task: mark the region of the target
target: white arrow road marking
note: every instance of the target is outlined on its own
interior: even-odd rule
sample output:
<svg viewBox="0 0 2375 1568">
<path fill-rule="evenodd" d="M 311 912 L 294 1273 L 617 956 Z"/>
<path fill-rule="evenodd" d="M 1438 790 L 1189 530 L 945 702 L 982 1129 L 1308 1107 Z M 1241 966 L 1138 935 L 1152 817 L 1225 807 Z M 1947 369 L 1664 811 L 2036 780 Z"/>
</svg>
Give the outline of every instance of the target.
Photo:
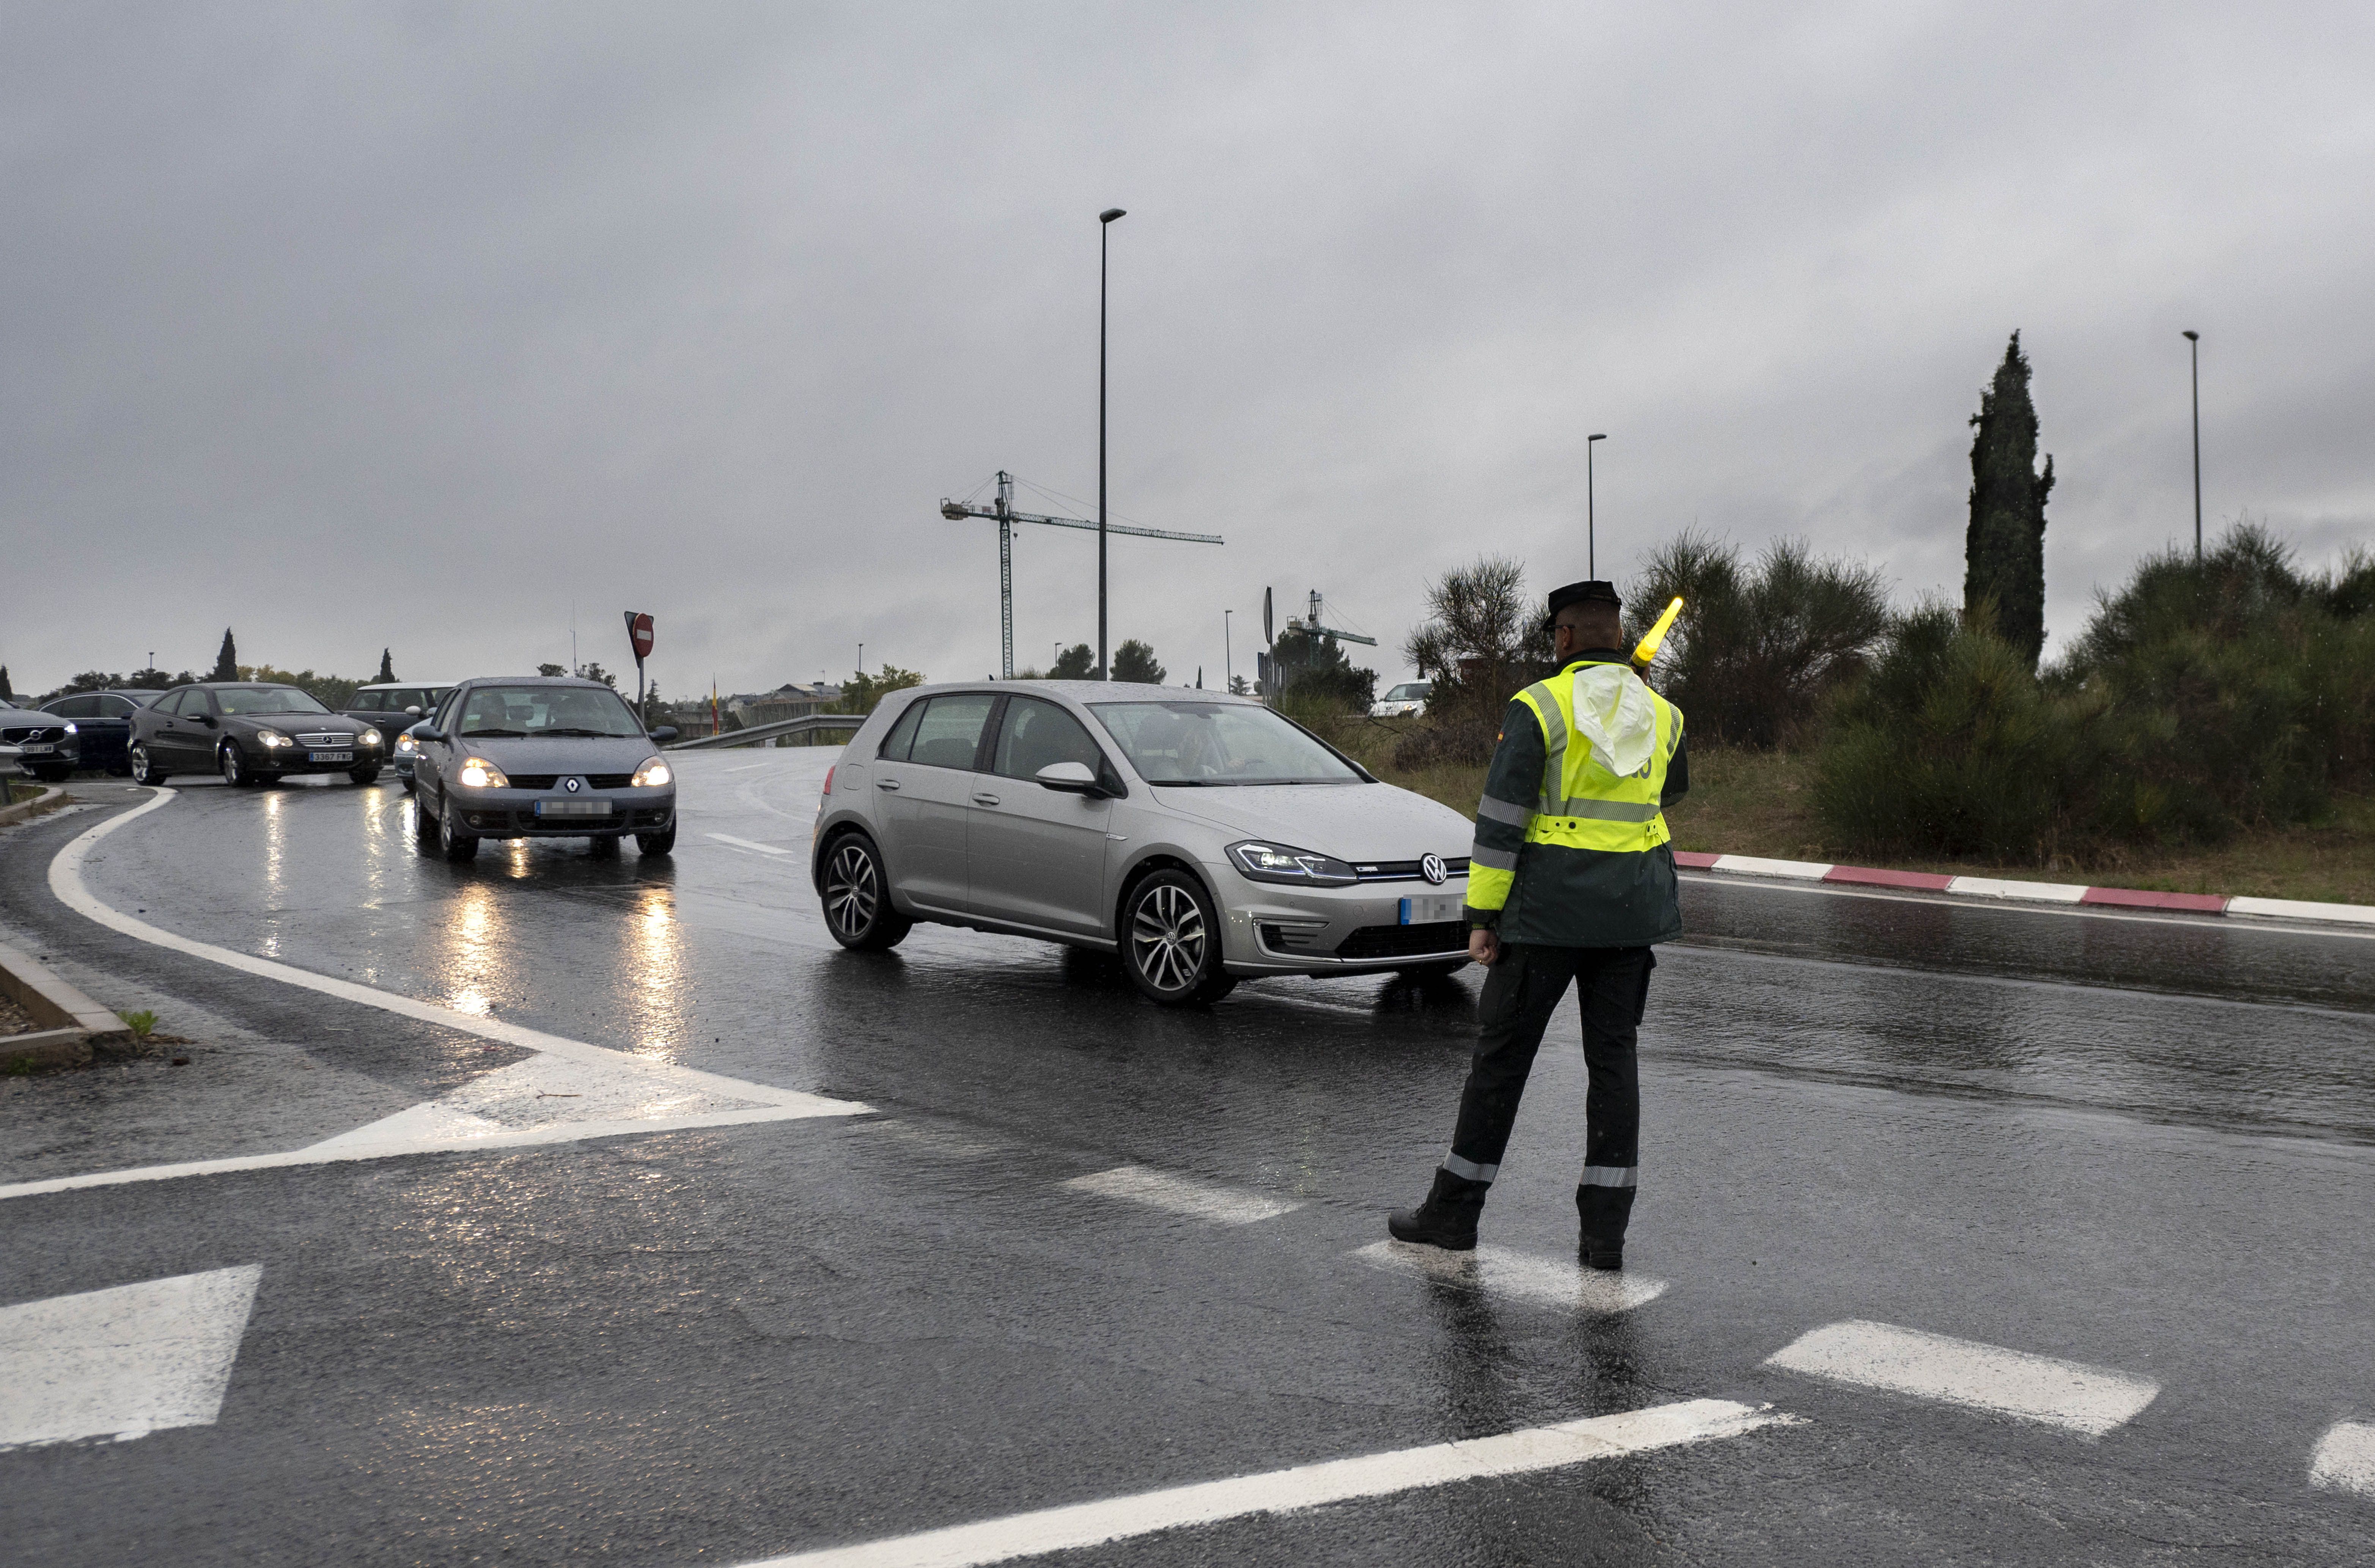
<svg viewBox="0 0 2375 1568">
<path fill-rule="evenodd" d="M 86 888 L 80 868 L 91 852 L 110 832 L 169 802 L 176 792 L 160 787 L 155 799 L 101 823 L 69 843 L 51 863 L 49 885 L 62 902 L 94 921 L 135 938 L 242 972 L 538 1054 L 449 1095 L 307 1149 L 278 1153 L 184 1162 L 0 1185 L 0 1199 L 134 1182 L 451 1149 L 544 1144 L 653 1131 L 868 1114 L 870 1106 L 717 1075 L 652 1057 L 639 1056 L 377 989 L 182 937 L 108 906 Z"/>
<path fill-rule="evenodd" d="M 1369 1266 L 1391 1271 L 1415 1274 L 1458 1286 L 1563 1308 L 1602 1314 L 1623 1313 L 1655 1300 L 1668 1290 L 1668 1282 L 1631 1272 L 1589 1269 L 1580 1264 L 1483 1245 L 1466 1253 L 1390 1240 L 1363 1247 L 1352 1255 Z"/>
<path fill-rule="evenodd" d="M 2140 1413 L 2160 1391 L 2157 1383 L 2112 1370 L 1876 1322 L 1850 1320 L 1812 1330 L 1767 1359 L 1766 1364 L 1837 1382 L 1894 1392 L 2050 1425 L 2093 1436 L 2107 1434 Z"/>
<path fill-rule="evenodd" d="M 886 1539 L 772 1558 L 743 1568 L 963 1568 L 1098 1545 L 1163 1531 L 1258 1515 L 1290 1513 L 1330 1503 L 1465 1481 L 1543 1471 L 1625 1455 L 1744 1434 L 1763 1427 L 1798 1423 L 1796 1418 L 1764 1408 L 1706 1398 L 1470 1440 L 1388 1452 L 1045 1510 Z"/>
<path fill-rule="evenodd" d="M 1128 1201 L 1224 1225 L 1254 1223 L 1294 1211 L 1301 1203 L 1172 1175 L 1140 1165 L 1128 1165 L 1075 1178 L 1061 1184 L 1068 1189 Z"/>
<path fill-rule="evenodd" d="M 252 1265 L 67 1295 L 0 1309 L 0 1450 L 98 1437 L 131 1440 L 160 1430 L 215 1422 L 250 1313 L 261 1268 Z"/>
<path fill-rule="evenodd" d="M 2345 1421 L 2334 1425 L 2322 1438 L 2311 1458 L 2310 1479 L 2312 1485 L 2375 1497 L 2375 1424 Z"/>
<path fill-rule="evenodd" d="M 795 852 L 782 847 L 717 832 L 710 832 L 705 835 L 713 840 L 728 845 L 774 856 L 788 855 Z"/>
</svg>

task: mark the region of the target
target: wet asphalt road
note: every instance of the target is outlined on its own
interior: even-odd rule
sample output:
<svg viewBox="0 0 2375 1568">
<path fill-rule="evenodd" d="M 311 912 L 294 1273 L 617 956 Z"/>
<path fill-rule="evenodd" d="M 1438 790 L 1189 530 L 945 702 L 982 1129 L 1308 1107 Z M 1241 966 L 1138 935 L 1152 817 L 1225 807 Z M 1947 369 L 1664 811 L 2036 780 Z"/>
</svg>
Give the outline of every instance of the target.
<svg viewBox="0 0 2375 1568">
<path fill-rule="evenodd" d="M 678 853 L 595 860 L 578 844 L 490 847 L 463 867 L 419 854 L 393 784 L 237 792 L 198 780 L 92 854 L 89 891 L 169 931 L 460 1010 L 758 1084 L 865 1102 L 870 1114 L 248 1171 L 0 1199 L 0 1304 L 252 1264 L 261 1278 L 216 1424 L 0 1453 L 0 1560 L 14 1562 L 738 1562 L 1121 1494 L 1706 1397 L 1778 1406 L 1802 1423 L 1702 1444 L 1125 1540 L 1063 1559 L 1108 1562 L 2345 1562 L 2370 1556 L 2375 1499 L 2310 1485 L 2310 1452 L 2334 1422 L 2375 1418 L 2375 942 L 2210 921 L 2007 910 L 1696 879 L 1684 891 L 1690 940 L 1663 950 L 1644 1033 L 1645 1159 L 1628 1264 L 1665 1293 L 1617 1314 L 1379 1269 L 1359 1256 L 1439 1159 L 1472 1029 L 1472 983 L 1258 982 L 1208 1012 L 1158 1012 L 1103 964 L 1032 942 L 922 927 L 892 956 L 844 955 L 826 937 L 805 874 L 821 750 L 688 756 Z M 62 907 L 45 879 L 59 847 L 145 792 L 77 786 L 95 808 L 0 834 L 0 929 L 112 1007 L 148 1006 L 193 1043 L 186 1068 L 152 1057 L 5 1085 L 0 1183 L 295 1149 L 457 1093 L 527 1053 L 142 944 Z M 2135 1419 L 2099 1438 L 1765 1366 L 1809 1329 L 1860 1318 L 2116 1370 L 2161 1390 Z M 1572 1256 L 1583 1080 L 1570 1006 L 1542 1058 L 1486 1218 L 1486 1242 L 1554 1266 Z M 1293 1208 L 1233 1224 L 1064 1185 L 1123 1165 Z"/>
</svg>

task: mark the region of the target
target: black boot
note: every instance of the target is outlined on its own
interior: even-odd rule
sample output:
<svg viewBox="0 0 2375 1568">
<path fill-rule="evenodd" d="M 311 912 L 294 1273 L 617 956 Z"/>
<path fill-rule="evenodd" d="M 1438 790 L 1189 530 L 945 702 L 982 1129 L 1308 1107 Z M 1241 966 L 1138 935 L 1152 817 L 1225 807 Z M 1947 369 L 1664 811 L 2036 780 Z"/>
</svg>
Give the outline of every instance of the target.
<svg viewBox="0 0 2375 1568">
<path fill-rule="evenodd" d="M 1453 1251 L 1472 1250 L 1476 1245 L 1478 1219 L 1491 1184 L 1471 1181 L 1438 1168 L 1426 1200 L 1417 1208 L 1392 1211 L 1388 1218 L 1388 1232 L 1395 1240 L 1428 1244 Z"/>
<path fill-rule="evenodd" d="M 1576 1197 L 1580 1221 L 1578 1257 L 1594 1269 L 1615 1270 L 1623 1268 L 1623 1244 L 1635 1189 L 1578 1185 Z"/>
</svg>

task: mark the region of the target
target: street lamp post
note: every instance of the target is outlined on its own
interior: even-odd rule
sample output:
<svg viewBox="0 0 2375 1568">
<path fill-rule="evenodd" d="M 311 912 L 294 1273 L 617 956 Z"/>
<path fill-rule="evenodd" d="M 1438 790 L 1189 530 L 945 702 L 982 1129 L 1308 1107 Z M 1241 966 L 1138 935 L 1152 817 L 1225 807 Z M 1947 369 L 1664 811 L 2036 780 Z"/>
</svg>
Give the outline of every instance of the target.
<svg viewBox="0 0 2375 1568">
<path fill-rule="evenodd" d="M 1233 609 L 1224 609 L 1224 689 L 1234 692 L 1232 641 L 1232 622 Z"/>
<path fill-rule="evenodd" d="M 2190 346 L 2192 413 L 2192 450 L 2195 549 L 2197 563 L 2203 559 L 2203 523 L 2199 414 L 2198 332 L 2189 329 L 2182 332 Z"/>
<path fill-rule="evenodd" d="M 1604 432 L 1589 434 L 1587 440 L 1588 573 L 1588 577 L 1596 579 L 1596 512 L 1593 454 L 1596 443 L 1607 438 Z"/>
<path fill-rule="evenodd" d="M 1107 603 L 1106 445 L 1106 406 L 1107 242 L 1111 222 L 1127 216 L 1125 210 L 1115 206 L 1100 213 L 1099 423 L 1098 450 L 1098 643 L 1095 679 L 1109 680 Z"/>
</svg>

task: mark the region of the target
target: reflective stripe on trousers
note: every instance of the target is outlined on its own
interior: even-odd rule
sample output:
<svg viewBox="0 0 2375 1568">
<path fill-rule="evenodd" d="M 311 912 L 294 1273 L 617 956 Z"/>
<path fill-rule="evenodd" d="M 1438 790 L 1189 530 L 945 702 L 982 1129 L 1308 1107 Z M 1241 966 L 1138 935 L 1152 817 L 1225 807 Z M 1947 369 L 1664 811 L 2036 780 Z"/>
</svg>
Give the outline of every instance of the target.
<svg viewBox="0 0 2375 1568">
<path fill-rule="evenodd" d="M 1623 1167 L 1586 1165 L 1583 1170 L 1580 1185 L 1619 1188 L 1632 1188 L 1637 1186 L 1637 1167 Z"/>
<path fill-rule="evenodd" d="M 1447 1152 L 1441 1167 L 1449 1173 L 1469 1181 L 1489 1184 L 1495 1179 L 1498 1168 L 1497 1163 L 1483 1164 L 1464 1159 L 1454 1152 Z"/>
</svg>

